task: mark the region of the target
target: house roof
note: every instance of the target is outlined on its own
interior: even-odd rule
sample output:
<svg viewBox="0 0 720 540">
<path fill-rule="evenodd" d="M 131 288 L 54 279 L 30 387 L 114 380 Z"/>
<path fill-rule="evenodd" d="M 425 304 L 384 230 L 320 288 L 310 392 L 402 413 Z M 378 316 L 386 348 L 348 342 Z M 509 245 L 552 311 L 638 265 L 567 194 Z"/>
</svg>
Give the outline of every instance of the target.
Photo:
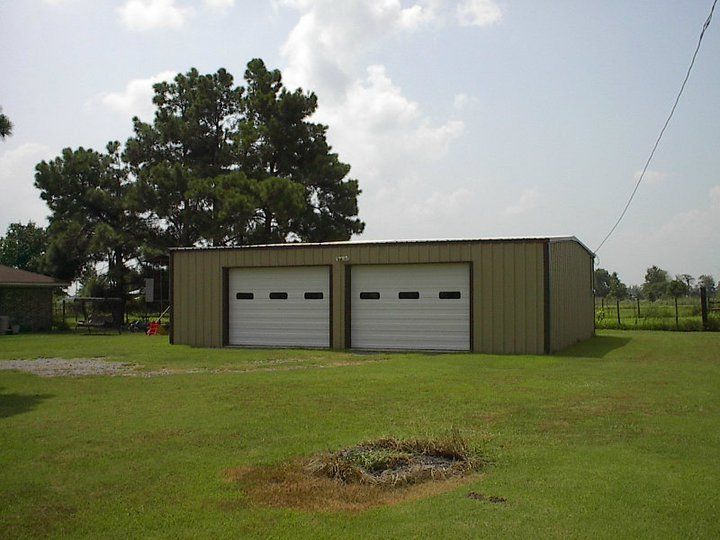
<svg viewBox="0 0 720 540">
<path fill-rule="evenodd" d="M 392 240 L 359 240 L 324 242 L 304 243 L 262 244 L 234 246 L 199 246 L 170 248 L 169 251 L 212 250 L 235 249 L 274 248 L 287 248 L 298 247 L 358 245 L 424 243 L 463 243 L 486 242 L 547 242 L 551 243 L 568 241 L 577 243 L 595 258 L 594 252 L 576 237 L 571 235 L 562 236 L 543 236 L 507 237 L 461 238 L 426 239 Z"/>
<path fill-rule="evenodd" d="M 70 284 L 62 282 L 52 277 L 27 271 L 14 268 L 8 266 L 0 265 L 0 286 L 33 287 L 65 287 Z"/>
</svg>

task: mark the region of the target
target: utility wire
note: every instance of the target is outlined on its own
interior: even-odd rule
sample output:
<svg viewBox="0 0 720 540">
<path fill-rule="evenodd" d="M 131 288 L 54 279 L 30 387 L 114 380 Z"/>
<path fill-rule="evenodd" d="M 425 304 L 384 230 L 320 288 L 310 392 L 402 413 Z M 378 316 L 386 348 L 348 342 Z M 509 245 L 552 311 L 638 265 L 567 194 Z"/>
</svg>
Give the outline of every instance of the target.
<svg viewBox="0 0 720 540">
<path fill-rule="evenodd" d="M 669 114 L 660 132 L 631 194 L 620 215 L 615 223 L 599 245 L 595 250 L 595 252 L 599 251 L 618 226 L 624 217 L 641 184 L 662 138 L 674 114 L 689 78 L 694 65 L 706 31 L 710 24 L 718 0 L 714 0 L 708 16 L 703 25 L 696 47 L 686 74 L 680 89 Z"/>
</svg>

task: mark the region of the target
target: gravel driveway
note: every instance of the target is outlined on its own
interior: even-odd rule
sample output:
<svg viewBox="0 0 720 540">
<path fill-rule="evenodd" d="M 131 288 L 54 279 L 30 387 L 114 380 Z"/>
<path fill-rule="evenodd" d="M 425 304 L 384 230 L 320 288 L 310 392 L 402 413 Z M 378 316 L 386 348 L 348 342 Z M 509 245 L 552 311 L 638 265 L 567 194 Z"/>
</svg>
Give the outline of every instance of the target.
<svg viewBox="0 0 720 540">
<path fill-rule="evenodd" d="M 43 377 L 56 377 L 60 376 L 73 377 L 100 375 L 123 376 L 141 376 L 143 372 L 138 371 L 138 366 L 130 363 L 110 362 L 100 358 L 74 359 L 70 360 L 58 358 L 42 358 L 35 360 L 12 360 L 0 361 L 0 370 L 10 370 L 26 372 Z"/>
<path fill-rule="evenodd" d="M 358 361 L 340 361 L 326 364 L 290 365 L 282 365 L 285 361 L 270 361 L 247 365 L 242 369 L 233 369 L 221 368 L 217 369 L 199 368 L 165 368 L 153 370 L 145 370 L 141 365 L 125 362 L 114 362 L 105 360 L 101 358 L 92 358 L 65 359 L 61 358 L 42 358 L 34 360 L 0 360 L 0 371 L 5 370 L 19 371 L 33 374 L 42 377 L 69 377 L 102 376 L 148 377 L 185 374 L 212 373 L 245 373 L 275 371 L 283 371 L 332 368 L 370 364 L 381 360 L 377 359 Z"/>
</svg>

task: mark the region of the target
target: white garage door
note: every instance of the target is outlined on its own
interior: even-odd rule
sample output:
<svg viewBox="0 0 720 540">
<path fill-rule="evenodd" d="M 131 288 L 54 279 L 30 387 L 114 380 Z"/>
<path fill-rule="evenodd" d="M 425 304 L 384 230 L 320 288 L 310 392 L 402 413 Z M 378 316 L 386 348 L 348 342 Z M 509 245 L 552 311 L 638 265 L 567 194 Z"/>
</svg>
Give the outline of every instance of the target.
<svg viewBox="0 0 720 540">
<path fill-rule="evenodd" d="M 351 266 L 351 344 L 352 348 L 377 349 L 464 350 L 470 350 L 470 272 L 469 263 L 447 264 L 371 265 Z"/>
<path fill-rule="evenodd" d="M 229 302 L 228 307 L 229 344 L 248 346 L 274 346 L 329 347 L 330 343 L 330 307 L 329 267 L 314 267 L 270 268 L 238 268 L 229 270 L 228 281 Z"/>
</svg>

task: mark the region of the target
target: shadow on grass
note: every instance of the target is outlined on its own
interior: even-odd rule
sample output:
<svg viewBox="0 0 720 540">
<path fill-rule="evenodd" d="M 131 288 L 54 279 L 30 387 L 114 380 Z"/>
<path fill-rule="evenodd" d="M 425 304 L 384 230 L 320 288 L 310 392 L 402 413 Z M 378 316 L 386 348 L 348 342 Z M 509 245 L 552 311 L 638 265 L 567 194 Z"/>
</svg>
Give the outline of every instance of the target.
<svg viewBox="0 0 720 540">
<path fill-rule="evenodd" d="M 627 345 L 632 339 L 627 337 L 607 336 L 596 336 L 590 339 L 572 346 L 557 354 L 557 356 L 569 357 L 602 358 L 614 351 Z"/>
<path fill-rule="evenodd" d="M 50 394 L 10 394 L 0 393 L 0 418 L 5 418 L 31 411 L 37 407 L 41 402 L 54 396 Z"/>
</svg>

